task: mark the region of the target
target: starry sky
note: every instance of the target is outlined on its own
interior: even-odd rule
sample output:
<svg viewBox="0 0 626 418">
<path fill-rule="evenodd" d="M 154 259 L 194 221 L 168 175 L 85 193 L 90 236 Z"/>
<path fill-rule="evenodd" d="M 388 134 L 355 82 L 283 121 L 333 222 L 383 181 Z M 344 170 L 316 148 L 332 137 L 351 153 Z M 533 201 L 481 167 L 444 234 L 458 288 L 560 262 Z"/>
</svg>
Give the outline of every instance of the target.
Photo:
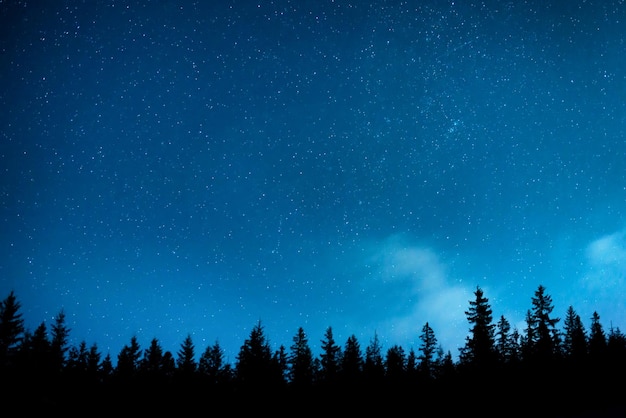
<svg viewBox="0 0 626 418">
<path fill-rule="evenodd" d="M 572 305 L 588 328 L 594 309 L 607 331 L 611 325 L 626 328 L 626 42 L 626 4 L 622 1 L 390 1 L 323 0 L 225 1 L 0 1 L 0 298 L 14 289 L 29 330 L 65 311 L 72 344 L 95 344 L 114 359 L 134 335 L 144 349 L 153 337 L 174 354 L 190 334 L 199 353 L 218 340 L 231 363 L 253 326 L 261 320 L 272 347 L 287 346 L 302 325 L 315 353 L 328 325 L 341 345 L 354 333 L 364 349 L 376 333 L 385 349 L 395 344 L 418 350 L 421 327 L 428 321 L 444 349 L 457 356 L 469 329 L 465 314 L 477 285 L 483 289 L 496 319 L 503 315 L 521 332 L 535 290 L 542 283 L 554 300 L 556 317 Z"/>
</svg>

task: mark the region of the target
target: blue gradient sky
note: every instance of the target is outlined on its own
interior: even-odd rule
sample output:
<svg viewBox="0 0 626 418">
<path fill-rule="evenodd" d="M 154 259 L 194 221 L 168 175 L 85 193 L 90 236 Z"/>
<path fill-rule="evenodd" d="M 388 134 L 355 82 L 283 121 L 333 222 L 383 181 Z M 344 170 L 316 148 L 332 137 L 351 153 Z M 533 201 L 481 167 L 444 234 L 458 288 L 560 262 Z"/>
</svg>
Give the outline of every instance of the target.
<svg viewBox="0 0 626 418">
<path fill-rule="evenodd" d="M 273 347 L 288 346 L 302 325 L 315 351 L 328 325 L 341 345 L 354 333 L 364 348 L 376 332 L 384 346 L 418 347 L 421 328 L 428 320 L 443 348 L 457 355 L 469 328 L 464 313 L 477 285 L 483 288 L 497 318 L 504 314 L 520 331 L 534 291 L 542 283 L 553 298 L 558 317 L 572 304 L 586 325 L 596 309 L 604 326 L 626 326 L 626 65 L 626 7 L 620 1 L 419 1 L 323 1 L 118 2 L 11 1 L 0 4 L 0 130 L 0 294 L 15 291 L 30 330 L 65 309 L 73 345 L 83 340 L 115 358 L 134 334 L 145 349 L 155 336 L 166 350 L 176 351 L 189 333 L 198 353 L 218 339 L 231 363 L 252 327 L 261 319 Z"/>
</svg>

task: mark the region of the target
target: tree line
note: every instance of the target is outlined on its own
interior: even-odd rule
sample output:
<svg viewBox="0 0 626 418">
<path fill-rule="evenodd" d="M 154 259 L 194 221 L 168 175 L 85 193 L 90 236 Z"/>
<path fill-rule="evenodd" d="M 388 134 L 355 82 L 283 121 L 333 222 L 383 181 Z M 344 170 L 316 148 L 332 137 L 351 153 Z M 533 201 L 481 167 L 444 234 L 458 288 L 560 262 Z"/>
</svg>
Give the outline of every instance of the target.
<svg viewBox="0 0 626 418">
<path fill-rule="evenodd" d="M 156 337 L 143 350 L 135 336 L 118 352 L 115 366 L 110 354 L 103 356 L 95 343 L 89 346 L 83 341 L 75 347 L 68 344 L 70 332 L 62 309 L 49 327 L 43 321 L 34 331 L 26 330 L 16 295 L 12 291 L 0 304 L 0 374 L 7 402 L 20 400 L 33 407 L 65 410 L 85 405 L 114 408 L 118 405 L 133 405 L 138 408 L 182 408 L 200 403 L 242 412 L 247 408 L 283 411 L 293 402 L 310 409 L 347 408 L 351 412 L 398 408 L 421 402 L 434 403 L 438 411 L 463 413 L 477 401 L 488 402 L 506 401 L 510 411 L 483 410 L 481 415 L 511 415 L 512 411 L 532 413 L 536 416 L 566 416 L 583 411 L 610 414 L 625 414 L 626 336 L 617 328 L 603 329 L 598 312 L 593 312 L 588 329 L 571 305 L 562 320 L 553 314 L 554 305 L 544 286 L 539 286 L 534 293 L 525 320 L 525 330 L 515 330 L 504 316 L 494 318 L 489 300 L 478 286 L 465 314 L 470 328 L 456 360 L 439 345 L 435 332 L 427 321 L 421 328 L 417 350 L 395 345 L 384 349 L 376 333 L 364 347 L 353 333 L 342 345 L 334 339 L 332 326 L 327 328 L 321 340 L 319 357 L 312 353 L 307 335 L 302 327 L 298 329 L 289 347 L 282 345 L 273 351 L 261 322 L 257 323 L 243 343 L 233 364 L 226 361 L 224 351 L 217 341 L 198 353 L 191 336 L 187 336 L 176 353 L 164 350 Z"/>
</svg>

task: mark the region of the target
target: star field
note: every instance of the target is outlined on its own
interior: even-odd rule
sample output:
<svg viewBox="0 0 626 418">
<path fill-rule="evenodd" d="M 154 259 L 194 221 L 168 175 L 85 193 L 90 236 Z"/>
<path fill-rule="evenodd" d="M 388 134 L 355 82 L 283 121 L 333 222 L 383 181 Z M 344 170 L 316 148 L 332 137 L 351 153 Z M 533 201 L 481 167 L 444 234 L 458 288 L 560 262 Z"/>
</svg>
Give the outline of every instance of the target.
<svg viewBox="0 0 626 418">
<path fill-rule="evenodd" d="M 542 283 L 553 298 L 560 317 L 570 304 L 587 320 L 596 309 L 605 325 L 625 326 L 626 206 L 626 130 L 625 5 L 620 1 L 479 2 L 467 1 L 277 1 L 205 2 L 6 2 L 1 5 L 0 112 L 0 292 L 15 290 L 30 329 L 65 309 L 74 343 L 84 340 L 115 356 L 134 334 L 145 347 L 154 336 L 173 352 L 189 333 L 200 351 L 219 339 L 231 362 L 253 325 L 261 319 L 273 344 L 289 345 L 299 326 L 304 326 L 314 348 L 329 325 L 341 343 L 353 332 L 365 346 L 376 332 L 386 345 L 414 346 L 423 323 L 429 321 L 444 349 L 456 355 L 468 330 L 464 314 L 476 286 L 483 287 L 497 317 L 504 315 L 520 330 L 534 290 Z"/>
</svg>

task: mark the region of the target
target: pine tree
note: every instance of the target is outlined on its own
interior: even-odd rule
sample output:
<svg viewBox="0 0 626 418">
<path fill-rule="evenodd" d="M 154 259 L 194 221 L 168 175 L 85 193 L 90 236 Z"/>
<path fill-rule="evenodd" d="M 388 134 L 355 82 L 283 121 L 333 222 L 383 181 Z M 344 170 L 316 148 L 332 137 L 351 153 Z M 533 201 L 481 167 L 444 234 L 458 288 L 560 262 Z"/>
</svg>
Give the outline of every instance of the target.
<svg viewBox="0 0 626 418">
<path fill-rule="evenodd" d="M 388 349 L 385 358 L 385 372 L 387 380 L 393 383 L 401 382 L 404 378 L 406 373 L 406 360 L 405 353 L 402 347 L 398 345 L 394 345 Z"/>
<path fill-rule="evenodd" d="M 551 362 L 559 352 L 558 331 L 555 326 L 561 319 L 550 317 L 554 308 L 551 297 L 545 293 L 545 287 L 540 285 L 532 298 L 532 307 L 527 322 L 528 329 L 527 331 L 529 338 L 527 342 L 529 346 L 531 356 L 536 360 L 543 362 Z"/>
<path fill-rule="evenodd" d="M 466 340 L 466 344 L 461 351 L 461 362 L 466 365 L 469 365 L 480 368 L 491 367 L 495 364 L 496 357 L 494 335 L 494 330 L 495 326 L 492 322 L 492 311 L 487 298 L 485 297 L 481 288 L 477 287 L 476 291 L 474 292 L 475 300 L 469 302 L 470 306 L 469 310 L 465 312 L 468 322 L 471 324 L 470 333 Z"/>
<path fill-rule="evenodd" d="M 363 360 L 360 345 L 355 335 L 353 334 L 346 341 L 341 361 L 341 374 L 344 380 L 351 384 L 357 383 L 362 374 L 363 366 Z"/>
<path fill-rule="evenodd" d="M 600 322 L 600 316 L 595 310 L 592 315 L 591 320 L 589 342 L 589 353 L 592 359 L 598 360 L 603 358 L 606 353 L 607 345 L 607 340 L 602 326 Z"/>
<path fill-rule="evenodd" d="M 163 350 L 159 341 L 157 338 L 153 338 L 150 343 L 150 346 L 144 350 L 143 358 L 140 364 L 140 368 L 141 372 L 150 378 L 154 378 L 158 376 L 163 376 Z"/>
<path fill-rule="evenodd" d="M 577 362 L 582 361 L 587 355 L 587 339 L 584 327 L 580 317 L 575 311 L 573 307 L 569 305 L 564 321 L 564 329 L 563 354 L 570 360 Z"/>
<path fill-rule="evenodd" d="M 419 349 L 421 353 L 419 357 L 420 363 L 418 367 L 421 374 L 426 378 L 430 378 L 434 377 L 434 357 L 438 346 L 435 334 L 432 328 L 430 327 L 428 322 L 426 322 L 422 329 L 422 333 L 419 337 L 421 341 Z"/>
<path fill-rule="evenodd" d="M 93 343 L 90 348 L 87 357 L 87 361 L 86 370 L 87 376 L 90 381 L 94 382 L 98 381 L 101 368 L 101 353 L 99 352 L 97 344 Z"/>
<path fill-rule="evenodd" d="M 38 375 L 48 376 L 51 370 L 51 366 L 52 362 L 51 357 L 51 345 L 47 333 L 47 328 L 45 322 L 42 322 L 35 330 L 32 334 L 26 333 L 22 347 L 24 354 L 24 363 L 27 369 Z"/>
<path fill-rule="evenodd" d="M 51 351 L 54 371 L 60 373 L 65 366 L 66 354 L 69 348 L 68 345 L 68 341 L 70 330 L 66 324 L 66 317 L 64 312 L 62 309 L 56 317 L 51 329 Z"/>
<path fill-rule="evenodd" d="M 236 367 L 236 376 L 239 383 L 245 387 L 261 387 L 265 384 L 272 383 L 268 381 L 275 371 L 270 345 L 266 338 L 263 327 L 260 321 L 252 329 L 249 336 L 244 342 L 237 356 Z"/>
<path fill-rule="evenodd" d="M 173 355 L 171 351 L 166 351 L 163 353 L 162 366 L 162 375 L 166 378 L 173 378 L 177 370 L 176 367 L 176 362 Z"/>
<path fill-rule="evenodd" d="M 21 306 L 12 290 L 7 298 L 0 302 L 0 373 L 7 368 L 15 366 L 15 359 L 19 344 L 23 341 L 24 327 L 24 322 L 20 312 Z"/>
<path fill-rule="evenodd" d="M 142 351 L 139 344 L 136 336 L 132 336 L 131 339 L 130 344 L 123 346 L 118 356 L 117 364 L 115 370 L 117 376 L 123 379 L 130 379 L 135 377 L 139 367 L 139 363 Z"/>
<path fill-rule="evenodd" d="M 332 327 L 329 326 L 325 331 L 324 338 L 321 342 L 320 367 L 321 380 L 326 384 L 332 384 L 336 381 L 339 371 L 341 356 L 341 347 L 335 343 L 333 335 Z"/>
<path fill-rule="evenodd" d="M 279 349 L 275 351 L 273 357 L 272 355 L 271 364 L 270 377 L 268 381 L 273 385 L 282 386 L 286 383 L 286 378 L 289 368 L 289 359 L 284 345 L 280 345 Z"/>
<path fill-rule="evenodd" d="M 89 351 L 88 353 L 87 345 L 85 341 L 81 341 L 78 347 L 70 347 L 67 360 L 66 369 L 72 373 L 76 377 L 83 378 L 86 374 L 87 370 L 88 358 Z"/>
<path fill-rule="evenodd" d="M 291 352 L 288 358 L 288 370 L 289 382 L 295 387 L 301 388 L 310 386 L 313 382 L 314 372 L 313 357 L 311 349 L 309 345 L 308 340 L 303 328 L 299 326 L 297 333 L 293 338 L 293 343 L 290 348 Z"/>
<path fill-rule="evenodd" d="M 512 345 L 510 332 L 511 328 L 509 321 L 502 315 L 500 319 L 496 325 L 495 339 L 495 345 L 496 351 L 501 362 L 506 363 L 510 362 L 512 355 L 513 348 Z"/>
<path fill-rule="evenodd" d="M 177 354 L 176 362 L 178 373 L 182 378 L 188 379 L 192 377 L 195 373 L 197 369 L 197 364 L 195 360 L 195 347 L 193 343 L 191 335 L 187 335 L 183 342 L 180 349 Z"/>
<path fill-rule="evenodd" d="M 382 351 L 382 347 L 377 333 L 375 332 L 373 337 L 367 347 L 366 346 L 363 368 L 364 377 L 372 384 L 380 383 L 383 380 L 385 373 Z"/>
<path fill-rule="evenodd" d="M 611 327 L 609 333 L 607 344 L 607 351 L 608 361 L 615 369 L 616 376 L 622 374 L 626 371 L 626 335 L 622 333 L 619 327 L 615 328 Z"/>
<path fill-rule="evenodd" d="M 418 369 L 418 361 L 417 363 L 418 358 L 413 347 L 411 347 L 407 356 L 406 361 L 406 371 L 407 379 L 410 383 L 415 380 Z"/>
<path fill-rule="evenodd" d="M 225 356 L 224 351 L 218 341 L 216 340 L 214 344 L 210 346 L 208 346 L 200 358 L 198 367 L 199 369 L 199 373 L 212 385 L 225 384 L 229 379 L 229 368 L 225 361 Z"/>
<path fill-rule="evenodd" d="M 451 352 L 447 351 L 441 358 L 437 363 L 436 377 L 441 380 L 445 379 L 449 379 L 453 376 L 456 371 L 456 368 Z"/>
<path fill-rule="evenodd" d="M 107 353 L 107 354 L 102 361 L 101 365 L 100 366 L 100 372 L 104 381 L 106 381 L 113 375 L 115 371 L 110 354 L 111 353 Z"/>
</svg>

